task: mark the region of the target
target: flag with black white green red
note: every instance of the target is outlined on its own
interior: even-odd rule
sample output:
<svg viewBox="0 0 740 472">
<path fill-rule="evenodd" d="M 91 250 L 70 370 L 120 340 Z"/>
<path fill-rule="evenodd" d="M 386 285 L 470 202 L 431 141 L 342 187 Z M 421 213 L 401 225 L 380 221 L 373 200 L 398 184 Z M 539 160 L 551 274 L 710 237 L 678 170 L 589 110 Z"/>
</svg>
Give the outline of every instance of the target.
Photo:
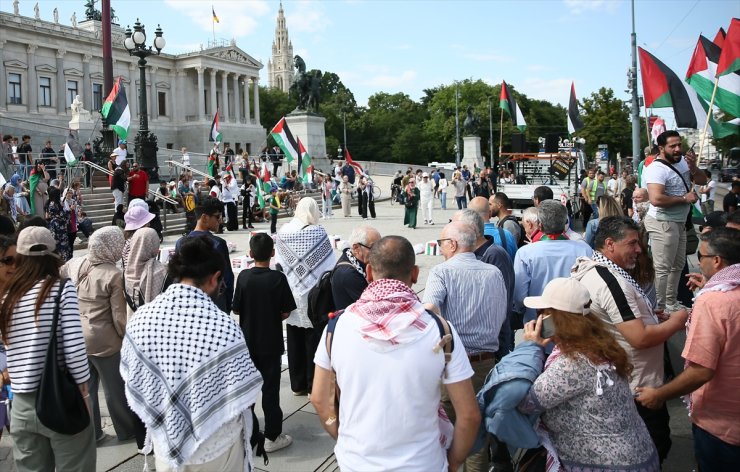
<svg viewBox="0 0 740 472">
<path fill-rule="evenodd" d="M 700 35 L 686 74 L 686 80 L 696 91 L 698 95 L 706 101 L 711 103 L 713 94 L 714 98 L 713 104 L 722 110 L 736 117 L 740 116 L 740 73 L 734 72 L 717 77 L 717 69 L 722 49 L 703 35 Z M 715 92 L 715 80 L 717 84 Z"/>
<path fill-rule="evenodd" d="M 125 91 L 126 90 L 120 76 L 114 84 L 110 93 L 104 103 L 101 110 L 101 114 L 105 119 L 108 124 L 116 133 L 124 141 L 127 137 L 131 119 L 131 115 Z"/>
<path fill-rule="evenodd" d="M 720 76 L 733 73 L 740 71 L 740 19 L 733 17 L 722 47 L 722 52 L 718 62 L 717 73 Z"/>
<path fill-rule="evenodd" d="M 270 182 L 262 181 L 258 180 L 256 181 L 257 195 L 257 202 L 261 210 L 266 206 L 267 200 L 272 188 Z"/>
<path fill-rule="evenodd" d="M 512 123 L 523 132 L 524 132 L 527 126 L 520 108 L 519 108 L 511 91 L 504 80 L 502 83 L 500 98 L 500 106 L 508 115 L 512 119 Z"/>
<path fill-rule="evenodd" d="M 568 110 L 567 117 L 567 123 L 569 134 L 573 134 L 578 131 L 584 128 L 584 125 L 580 117 L 578 110 L 578 104 L 577 100 L 573 81 L 571 85 L 571 90 Z"/>
<path fill-rule="evenodd" d="M 272 130 L 270 133 L 273 138 L 285 155 L 286 159 L 289 163 L 295 160 L 299 157 L 298 146 L 296 141 L 286 122 L 285 117 L 282 117 Z"/>
<path fill-rule="evenodd" d="M 645 103 L 646 108 L 673 108 L 677 128 L 703 129 L 706 118 L 706 111 L 701 104 L 695 91 L 669 68 L 654 56 L 642 48 L 638 46 Z"/>
<path fill-rule="evenodd" d="M 222 135 L 220 131 L 219 118 L 218 109 L 214 116 L 211 128 L 210 129 L 208 138 L 209 142 L 214 142 L 218 143 L 222 142 Z"/>
<path fill-rule="evenodd" d="M 297 140 L 300 157 L 298 161 L 298 166 L 297 175 L 301 178 L 303 183 L 307 183 L 309 178 L 308 174 L 311 163 L 311 158 L 299 137 Z"/>
</svg>

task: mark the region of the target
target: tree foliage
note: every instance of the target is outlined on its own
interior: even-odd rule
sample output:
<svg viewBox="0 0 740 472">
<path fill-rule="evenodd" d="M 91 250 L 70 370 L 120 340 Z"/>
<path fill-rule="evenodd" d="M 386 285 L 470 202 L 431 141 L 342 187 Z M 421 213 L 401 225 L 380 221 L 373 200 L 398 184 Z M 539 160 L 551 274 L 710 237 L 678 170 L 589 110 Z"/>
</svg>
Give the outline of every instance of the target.
<svg viewBox="0 0 740 472">
<path fill-rule="evenodd" d="M 586 142 L 585 149 L 588 156 L 593 156 L 600 144 L 608 145 L 610 160 L 615 160 L 618 152 L 624 157 L 631 155 L 631 127 L 629 110 L 625 102 L 615 97 L 612 89 L 602 87 L 588 98 L 584 98 L 582 106 L 585 112 L 583 119 L 584 129 L 579 132 L 580 137 L 585 138 Z"/>
</svg>

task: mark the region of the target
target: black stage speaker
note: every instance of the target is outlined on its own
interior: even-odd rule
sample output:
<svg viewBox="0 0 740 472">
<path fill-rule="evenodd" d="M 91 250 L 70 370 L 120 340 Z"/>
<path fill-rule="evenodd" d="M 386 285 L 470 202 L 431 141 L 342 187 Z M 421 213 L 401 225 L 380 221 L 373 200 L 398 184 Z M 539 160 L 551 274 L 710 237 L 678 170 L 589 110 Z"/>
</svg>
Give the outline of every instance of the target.
<svg viewBox="0 0 740 472">
<path fill-rule="evenodd" d="M 545 141 L 545 153 L 557 153 L 559 149 L 559 135 L 555 133 L 547 133 Z"/>
<path fill-rule="evenodd" d="M 526 145 L 525 138 L 524 134 L 515 134 L 511 136 L 512 146 L 512 153 L 522 153 L 526 152 Z"/>
</svg>

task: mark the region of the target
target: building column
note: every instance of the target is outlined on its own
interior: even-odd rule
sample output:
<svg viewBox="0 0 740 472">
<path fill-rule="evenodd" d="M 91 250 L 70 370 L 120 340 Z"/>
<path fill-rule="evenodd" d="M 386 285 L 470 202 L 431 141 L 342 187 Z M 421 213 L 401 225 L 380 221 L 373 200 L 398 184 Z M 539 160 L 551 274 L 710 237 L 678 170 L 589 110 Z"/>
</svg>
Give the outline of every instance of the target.
<svg viewBox="0 0 740 472">
<path fill-rule="evenodd" d="M 135 123 L 138 130 L 138 121 L 137 119 L 139 103 L 139 98 L 136 83 L 138 79 L 137 68 L 137 63 L 135 62 L 128 63 L 129 73 L 129 80 L 131 92 L 126 96 L 129 103 L 130 112 L 132 119 L 132 124 Z M 103 101 L 108 97 L 103 96 Z"/>
<path fill-rule="evenodd" d="M 246 123 L 247 125 L 251 124 L 250 109 L 250 97 L 249 92 L 250 94 L 249 88 L 250 78 L 247 76 L 245 76 L 244 81 L 244 111 Z"/>
<path fill-rule="evenodd" d="M 81 94 L 84 106 L 87 110 L 92 110 L 93 106 L 92 99 L 92 93 L 90 73 L 90 62 L 92 55 L 88 54 L 84 54 L 82 59 L 83 63 L 83 73 L 82 86 L 83 90 Z M 108 97 L 102 97 L 102 101 L 103 100 Z"/>
<path fill-rule="evenodd" d="M 218 109 L 217 99 L 216 78 L 217 71 L 214 69 L 210 69 L 210 95 L 211 99 L 210 100 L 211 104 L 210 109 L 210 113 L 209 114 L 213 117 L 216 113 Z"/>
<path fill-rule="evenodd" d="M 184 99 L 185 78 L 187 75 L 186 69 L 177 69 L 176 91 L 175 94 L 176 100 L 173 100 L 173 113 L 171 116 L 174 122 L 176 117 L 181 120 L 186 120 L 188 113 Z"/>
<path fill-rule="evenodd" d="M 159 117 L 158 106 L 158 99 L 156 85 L 156 77 L 158 70 L 157 66 L 150 67 L 149 82 L 149 107 L 148 107 L 151 119 L 153 120 Z"/>
<path fill-rule="evenodd" d="M 228 88 L 228 73 L 222 70 L 221 75 L 222 107 L 222 122 L 228 122 L 229 118 Z"/>
<path fill-rule="evenodd" d="M 38 87 L 36 71 L 35 52 L 39 46 L 30 44 L 27 47 L 27 63 L 28 65 L 26 81 L 27 89 L 26 89 L 28 108 L 29 113 L 38 113 Z"/>
<path fill-rule="evenodd" d="M 260 120 L 259 97 L 259 77 L 253 77 L 254 110 L 255 122 L 257 126 L 261 126 Z"/>
<path fill-rule="evenodd" d="M 57 87 L 56 108 L 58 114 L 66 114 L 66 110 L 67 106 L 66 101 L 66 83 L 64 75 L 64 56 L 67 52 L 60 48 L 56 53 L 56 77 Z"/>
<path fill-rule="evenodd" d="M 7 109 L 7 104 L 8 98 L 6 73 L 4 63 L 4 48 L 7 41 L 4 39 L 0 39 L 0 109 Z"/>
<path fill-rule="evenodd" d="M 197 117 L 198 121 L 204 120 L 205 114 L 205 101 L 204 78 L 203 76 L 205 68 L 201 67 L 196 68 L 197 73 L 198 85 L 198 95 L 197 100 L 198 106 Z"/>
<path fill-rule="evenodd" d="M 168 73 L 170 87 L 169 91 L 166 91 L 166 101 L 165 99 L 167 116 L 172 119 L 176 116 L 181 116 L 184 121 L 184 114 L 180 115 L 175 113 L 175 107 L 176 102 L 174 98 L 177 93 L 179 89 L 179 86 L 177 78 L 177 71 L 174 69 L 170 69 Z"/>
<path fill-rule="evenodd" d="M 239 74 L 234 73 L 232 77 L 233 81 L 232 82 L 232 92 L 234 97 L 235 119 L 235 123 L 240 123 L 241 116 L 240 103 L 239 80 Z"/>
</svg>

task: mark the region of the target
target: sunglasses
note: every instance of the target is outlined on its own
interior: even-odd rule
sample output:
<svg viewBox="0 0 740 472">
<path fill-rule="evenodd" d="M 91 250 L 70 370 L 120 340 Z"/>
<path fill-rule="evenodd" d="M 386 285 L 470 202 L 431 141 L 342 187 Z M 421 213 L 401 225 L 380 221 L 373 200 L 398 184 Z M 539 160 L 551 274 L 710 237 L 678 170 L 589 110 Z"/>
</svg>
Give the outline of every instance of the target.
<svg viewBox="0 0 740 472">
<path fill-rule="evenodd" d="M 0 259 L 0 265 L 15 265 L 16 261 L 15 257 L 13 256 L 6 256 L 1 258 Z"/>
</svg>

